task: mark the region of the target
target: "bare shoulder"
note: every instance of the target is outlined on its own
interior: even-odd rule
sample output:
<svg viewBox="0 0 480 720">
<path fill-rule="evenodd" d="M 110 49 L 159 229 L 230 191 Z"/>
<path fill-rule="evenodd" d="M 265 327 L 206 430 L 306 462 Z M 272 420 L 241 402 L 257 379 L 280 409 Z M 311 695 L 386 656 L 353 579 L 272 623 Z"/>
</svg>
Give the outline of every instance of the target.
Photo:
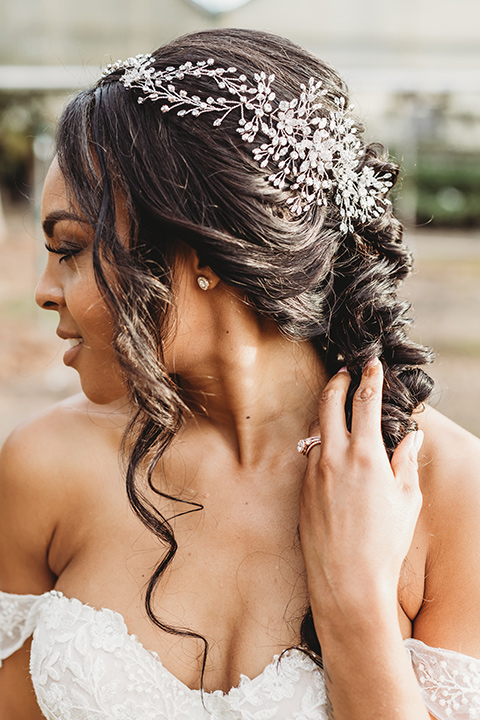
<svg viewBox="0 0 480 720">
<path fill-rule="evenodd" d="M 425 438 L 419 459 L 422 488 L 426 501 L 432 505 L 432 511 L 437 506 L 455 500 L 450 510 L 454 512 L 455 508 L 480 497 L 480 440 L 451 420 L 432 408 L 428 407 L 417 417 L 419 427 L 425 432 Z"/>
<path fill-rule="evenodd" d="M 38 484 L 39 479 L 52 483 L 62 472 L 62 468 L 76 462 L 79 456 L 86 462 L 89 456 L 89 449 L 98 442 L 107 443 L 109 439 L 116 440 L 126 424 L 126 414 L 120 404 L 104 406 L 95 405 L 82 394 L 78 394 L 56 404 L 29 419 L 16 428 L 6 440 L 0 454 L 0 467 L 3 475 L 15 482 Z"/>
<path fill-rule="evenodd" d="M 83 400 L 83 396 L 73 396 L 26 420 L 11 433 L 3 445 L 0 457 L 0 465 L 3 482 L 29 482 L 32 473 L 37 478 L 45 469 L 52 470 L 49 466 L 55 463 L 58 457 L 58 453 L 68 455 L 68 447 L 72 430 L 75 431 L 82 414 L 80 410 Z"/>
<path fill-rule="evenodd" d="M 58 524 L 67 511 L 77 500 L 82 488 L 81 478 L 88 475 L 93 463 L 101 463 L 105 453 L 118 451 L 118 441 L 124 421 L 110 409 L 93 406 L 84 395 L 77 395 L 53 406 L 22 424 L 7 438 L 0 454 L 0 581 L 2 590 L 20 593 L 44 592 L 53 586 L 54 578 L 48 562 L 48 551 Z"/>
<path fill-rule="evenodd" d="M 425 587 L 425 601 L 415 624 L 415 635 L 428 644 L 458 650 L 480 658 L 480 639 L 478 633 L 480 622 L 480 440 L 433 409 L 429 408 L 418 417 L 419 425 L 426 435 L 419 460 L 420 481 L 424 498 L 422 521 L 428 536 L 428 551 Z"/>
<path fill-rule="evenodd" d="M 60 502 L 62 489 L 73 475 L 65 470 L 87 463 L 90 456 L 89 451 L 98 443 L 106 440 L 109 433 L 114 431 L 113 413 L 92 404 L 82 393 L 54 405 L 24 422 L 13 431 L 5 442 L 0 454 L 0 487 L 9 495 L 19 493 L 25 494 L 24 500 L 30 498 L 38 500 L 43 496 L 54 492 Z"/>
</svg>

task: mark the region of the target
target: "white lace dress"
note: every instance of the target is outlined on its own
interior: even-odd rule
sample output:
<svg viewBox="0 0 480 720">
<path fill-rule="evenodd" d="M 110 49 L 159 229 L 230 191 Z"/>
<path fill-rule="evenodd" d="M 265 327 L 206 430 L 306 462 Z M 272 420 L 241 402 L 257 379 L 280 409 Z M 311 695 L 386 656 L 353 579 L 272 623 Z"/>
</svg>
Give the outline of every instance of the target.
<svg viewBox="0 0 480 720">
<path fill-rule="evenodd" d="M 197 690 L 191 690 L 165 668 L 155 653 L 148 652 L 134 636 L 129 634 L 122 616 L 109 609 L 97 610 L 54 591 L 39 596 L 0 593 L 0 662 L 21 647 L 33 632 L 30 666 L 31 675 L 40 708 L 48 720 L 326 720 L 325 690 L 322 672 L 311 660 L 298 650 L 292 650 L 271 662 L 258 677 L 252 679 L 242 676 L 240 684 L 225 694 L 220 691 L 202 694 Z M 480 661 L 458 653 L 428 647 L 418 640 L 408 640 L 404 643 L 410 655 L 428 709 L 437 719 L 480 720 Z"/>
</svg>

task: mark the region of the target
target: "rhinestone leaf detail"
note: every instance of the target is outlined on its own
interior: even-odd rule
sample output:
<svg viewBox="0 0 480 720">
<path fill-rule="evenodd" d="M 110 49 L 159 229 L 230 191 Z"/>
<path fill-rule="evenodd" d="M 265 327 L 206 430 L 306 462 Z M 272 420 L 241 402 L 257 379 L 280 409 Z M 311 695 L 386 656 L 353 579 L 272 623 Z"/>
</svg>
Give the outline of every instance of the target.
<svg viewBox="0 0 480 720">
<path fill-rule="evenodd" d="M 161 112 L 175 111 L 178 117 L 211 113 L 219 115 L 212 124 L 218 128 L 230 113 L 237 111 L 239 116 L 236 130 L 250 147 L 254 160 L 265 170 L 268 181 L 275 187 L 291 191 L 286 201 L 293 215 L 300 216 L 312 210 L 314 206 L 326 206 L 330 197 L 338 207 L 341 219 L 340 228 L 341 233 L 353 232 L 353 220 L 366 223 L 383 214 L 390 203 L 386 196 L 393 183 L 390 173 L 375 174 L 370 165 L 359 168 L 363 152 L 351 106 L 346 107 L 344 97 L 335 98 L 336 110 L 328 110 L 322 102 L 328 91 L 322 87 L 322 81 L 309 78 L 308 85 L 300 84 L 299 96 L 290 100 L 278 100 L 273 87 L 276 75 L 262 72 L 253 74 L 253 82 L 234 67 L 224 68 L 216 66 L 213 58 L 194 63 L 190 62 L 158 71 L 153 67 L 154 58 L 149 53 L 115 63 L 105 68 L 104 77 L 120 69 L 125 70 L 119 81 L 128 89 L 134 88 L 142 91 L 138 103 L 162 101 Z M 212 79 L 215 92 L 208 96 L 190 95 L 180 86 L 186 76 Z"/>
</svg>

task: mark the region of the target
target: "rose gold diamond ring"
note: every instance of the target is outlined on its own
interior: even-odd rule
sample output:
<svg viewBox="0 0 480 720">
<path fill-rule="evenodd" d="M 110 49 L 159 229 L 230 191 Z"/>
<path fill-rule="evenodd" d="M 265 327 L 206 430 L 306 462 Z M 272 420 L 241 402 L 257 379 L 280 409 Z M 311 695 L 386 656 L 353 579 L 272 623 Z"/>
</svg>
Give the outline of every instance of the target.
<svg viewBox="0 0 480 720">
<path fill-rule="evenodd" d="M 313 436 L 303 439 L 298 442 L 297 447 L 298 452 L 308 457 L 309 451 L 315 446 L 321 444 L 321 440 L 320 436 Z"/>
</svg>

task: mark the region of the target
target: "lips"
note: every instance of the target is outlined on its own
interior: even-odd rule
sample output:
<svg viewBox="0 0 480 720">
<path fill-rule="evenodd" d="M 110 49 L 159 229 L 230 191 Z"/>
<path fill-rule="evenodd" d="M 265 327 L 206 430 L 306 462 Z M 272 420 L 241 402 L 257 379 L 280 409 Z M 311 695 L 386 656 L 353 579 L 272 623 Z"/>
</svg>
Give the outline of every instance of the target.
<svg viewBox="0 0 480 720">
<path fill-rule="evenodd" d="M 75 359 L 80 352 L 84 343 L 83 338 L 79 337 L 69 337 L 64 339 L 68 341 L 70 348 L 64 353 L 63 360 L 65 365 L 69 366 L 73 365 Z"/>
</svg>

